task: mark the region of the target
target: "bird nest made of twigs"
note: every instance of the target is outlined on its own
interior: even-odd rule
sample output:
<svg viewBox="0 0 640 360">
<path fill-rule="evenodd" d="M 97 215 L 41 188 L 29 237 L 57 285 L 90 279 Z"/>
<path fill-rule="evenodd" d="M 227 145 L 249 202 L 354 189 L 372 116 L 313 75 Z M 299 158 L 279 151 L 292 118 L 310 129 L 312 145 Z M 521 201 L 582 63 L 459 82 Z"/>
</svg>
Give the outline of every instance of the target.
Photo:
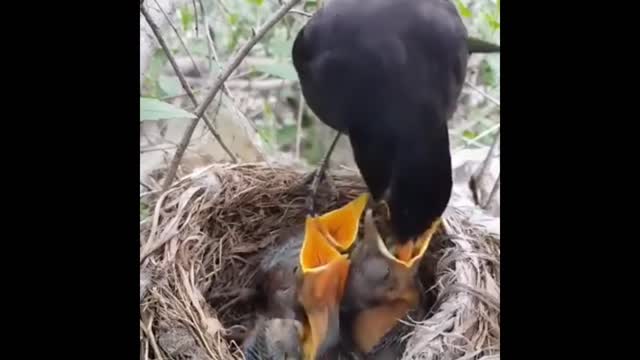
<svg viewBox="0 0 640 360">
<path fill-rule="evenodd" d="M 178 181 L 167 191 L 144 199 L 150 208 L 150 215 L 140 223 L 140 243 L 141 359 L 242 359 L 238 344 L 229 338 L 229 328 L 235 325 L 251 323 L 254 318 L 254 305 L 244 300 L 253 287 L 257 264 L 263 251 L 278 244 L 280 231 L 304 222 L 307 211 L 305 200 L 308 193 L 308 176 L 298 168 L 259 164 L 226 165 L 218 164 L 203 168 Z M 425 318 L 410 321 L 411 331 L 405 338 L 406 346 L 403 359 L 451 359 L 500 358 L 500 248 L 499 219 L 489 216 L 467 199 L 457 195 L 456 188 L 443 219 L 443 234 L 433 241 L 424 262 L 422 278 L 432 297 Z M 366 190 L 359 175 L 349 170 L 332 170 L 329 175 L 331 187 L 324 182 L 319 189 L 317 199 L 318 210 L 323 211 L 341 206 Z"/>
</svg>

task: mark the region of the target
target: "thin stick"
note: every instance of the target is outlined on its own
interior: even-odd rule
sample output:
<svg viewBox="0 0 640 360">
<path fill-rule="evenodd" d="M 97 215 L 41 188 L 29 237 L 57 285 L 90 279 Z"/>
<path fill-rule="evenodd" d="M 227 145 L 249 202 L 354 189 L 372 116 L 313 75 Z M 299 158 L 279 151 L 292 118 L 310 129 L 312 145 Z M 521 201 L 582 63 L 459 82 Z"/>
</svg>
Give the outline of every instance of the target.
<svg viewBox="0 0 640 360">
<path fill-rule="evenodd" d="M 297 161 L 300 157 L 301 134 L 302 132 L 302 119 L 304 112 L 305 104 L 305 100 L 302 91 L 300 91 L 299 96 L 299 106 L 297 116 L 296 142 L 295 149 L 295 157 Z"/>
<path fill-rule="evenodd" d="M 204 118 L 205 123 L 213 135 L 224 150 L 230 157 L 232 162 L 236 163 L 237 159 L 226 145 L 217 131 L 211 124 L 203 110 L 190 124 L 186 130 L 171 162 L 168 173 L 163 185 L 163 190 L 167 190 L 171 184 L 176 173 L 179 164 L 184 154 L 200 118 Z M 191 88 L 185 79 L 158 28 L 145 7 L 141 7 L 141 12 L 151 28 L 169 60 L 184 89 L 194 105 L 198 106 L 197 100 Z"/>
<path fill-rule="evenodd" d="M 476 176 L 476 183 L 480 185 L 481 181 L 490 165 L 491 161 L 492 163 L 493 154 L 500 137 L 500 130 L 498 130 L 498 132 L 495 137 L 486 157 L 485 158 L 480 169 L 479 170 Z"/>
<path fill-rule="evenodd" d="M 199 35 L 199 27 L 198 23 L 199 23 L 198 19 L 199 19 L 197 7 L 196 2 L 196 0 L 192 0 L 192 3 L 194 10 L 195 23 L 196 37 L 200 36 Z M 201 15 L 204 16 L 204 14 Z"/>
<path fill-rule="evenodd" d="M 230 99 L 230 103 L 233 109 L 239 117 L 246 119 L 246 121 L 252 128 L 255 132 L 259 132 L 258 131 L 257 125 L 252 121 L 237 107 L 235 99 L 228 87 L 226 81 L 222 83 L 222 89 L 224 94 Z M 208 36 L 207 37 L 209 43 L 210 41 L 210 49 L 212 53 L 212 57 L 219 69 L 222 70 L 222 66 L 219 61 L 213 40 L 213 36 L 214 32 L 213 28 L 208 24 L 207 27 L 208 31 L 207 32 Z"/>
<path fill-rule="evenodd" d="M 299 10 L 293 9 L 289 11 L 291 13 L 300 15 L 311 18 L 313 15 L 310 13 Z"/>
<path fill-rule="evenodd" d="M 500 107 L 500 101 L 496 99 L 473 84 L 467 80 L 466 79 L 465 84 L 489 100 L 495 104 L 499 107 Z"/>
<path fill-rule="evenodd" d="M 147 191 L 153 191 L 153 189 L 148 185 L 141 180 L 140 181 L 139 180 L 140 184 L 140 185 L 147 189 Z"/>
<path fill-rule="evenodd" d="M 151 323 L 150 321 L 149 328 L 146 327 L 142 320 L 140 320 L 140 327 L 146 335 L 150 342 L 155 354 L 158 359 L 164 360 L 164 358 L 162 355 L 161 351 L 156 342 L 151 329 L 150 330 Z"/>
<path fill-rule="evenodd" d="M 201 12 L 203 13 L 202 20 L 203 18 L 204 31 L 204 35 L 207 42 L 207 51 L 208 69 L 210 74 L 214 73 L 213 72 L 212 51 L 213 45 L 213 39 L 210 30 L 209 24 L 207 19 L 206 14 L 205 8 L 202 0 L 198 0 L 201 8 Z"/>
<path fill-rule="evenodd" d="M 177 37 L 180 43 L 193 65 L 198 74 L 201 75 L 202 73 L 197 64 L 195 60 L 183 39 L 179 31 L 170 18 L 159 3 L 158 0 L 154 0 L 159 9 L 162 13 L 169 25 L 173 30 Z M 196 19 L 197 17 L 197 11 L 196 13 Z"/>
<path fill-rule="evenodd" d="M 329 150 L 326 152 L 324 157 L 319 168 L 315 172 L 311 186 L 310 203 L 308 207 L 310 214 L 314 215 L 316 208 L 316 196 L 321 179 L 323 177 L 328 166 L 330 157 L 342 133 L 338 131 L 333 141 L 330 146 Z"/>
<path fill-rule="evenodd" d="M 489 205 L 491 201 L 496 194 L 500 186 L 500 173 L 498 173 L 498 176 L 490 193 L 485 203 L 482 207 L 484 209 L 486 209 Z"/>
<path fill-rule="evenodd" d="M 197 108 L 195 112 L 196 120 L 202 117 L 206 110 L 206 109 L 211 103 L 223 84 L 231 74 L 240 64 L 258 42 L 281 18 L 285 16 L 290 9 L 297 4 L 301 0 L 290 0 L 268 19 L 266 23 L 259 28 L 254 35 L 238 52 L 229 62 L 225 69 L 218 76 L 211 89 L 201 104 Z"/>
</svg>

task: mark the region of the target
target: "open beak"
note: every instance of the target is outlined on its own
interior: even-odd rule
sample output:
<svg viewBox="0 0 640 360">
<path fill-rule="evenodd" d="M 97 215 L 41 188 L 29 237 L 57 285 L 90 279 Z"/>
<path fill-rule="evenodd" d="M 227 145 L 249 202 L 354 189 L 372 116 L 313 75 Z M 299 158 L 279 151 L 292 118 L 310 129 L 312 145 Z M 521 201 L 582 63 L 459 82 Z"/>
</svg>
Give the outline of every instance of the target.
<svg viewBox="0 0 640 360">
<path fill-rule="evenodd" d="M 321 231 L 325 238 L 336 248 L 342 253 L 349 249 L 357 237 L 359 221 L 368 201 L 368 194 L 365 193 L 342 207 L 322 215 L 317 218 Z"/>
<path fill-rule="evenodd" d="M 298 300 L 304 309 L 307 317 L 303 339 L 304 359 L 314 359 L 338 343 L 340 330 L 339 321 L 339 307 L 343 294 L 349 269 L 350 261 L 330 244 L 326 239 L 321 230 L 320 219 L 307 217 L 305 227 L 305 235 L 300 256 L 300 264 L 302 271 L 302 282 L 298 296 Z"/>
<path fill-rule="evenodd" d="M 438 218 L 416 241 L 411 240 L 404 244 L 396 246 L 393 252 L 395 255 L 391 253 L 381 239 L 379 237 L 379 247 L 383 254 L 397 262 L 409 268 L 413 267 L 415 263 L 419 261 L 424 255 L 434 234 L 441 223 L 441 218 Z"/>
<path fill-rule="evenodd" d="M 370 304 L 358 312 L 353 318 L 352 331 L 352 338 L 356 346 L 364 353 L 370 352 L 388 333 L 395 325 L 420 303 L 420 293 L 415 284 L 416 265 L 425 253 L 433 234 L 437 228 L 436 223 L 415 242 L 411 242 L 399 248 L 394 248 L 392 253 L 383 241 L 375 225 L 371 211 L 366 212 L 364 224 L 364 241 L 369 250 L 363 253 L 364 258 L 354 257 L 354 263 L 358 261 L 367 261 L 367 257 L 373 257 L 382 256 L 388 266 L 389 273 L 381 284 L 385 287 L 386 291 L 377 296 L 375 302 Z M 377 284 L 370 284 L 370 286 L 360 287 L 358 291 L 375 288 Z"/>
</svg>

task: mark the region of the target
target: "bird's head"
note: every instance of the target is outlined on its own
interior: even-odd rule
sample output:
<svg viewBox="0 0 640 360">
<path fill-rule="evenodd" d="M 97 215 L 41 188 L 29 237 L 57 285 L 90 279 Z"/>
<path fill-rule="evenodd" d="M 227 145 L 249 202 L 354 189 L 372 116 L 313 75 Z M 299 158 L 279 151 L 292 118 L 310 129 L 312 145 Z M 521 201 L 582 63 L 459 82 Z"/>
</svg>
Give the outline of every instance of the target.
<svg viewBox="0 0 640 360">
<path fill-rule="evenodd" d="M 428 246 L 428 240 L 421 242 L 416 254 L 411 254 L 401 259 L 391 253 L 383 241 L 375 225 L 370 209 L 365 216 L 364 240 L 353 250 L 347 286 L 341 307 L 344 312 L 352 319 L 352 336 L 356 345 L 365 353 L 369 351 L 410 311 L 420 304 L 420 287 L 417 272 L 419 261 Z"/>
<path fill-rule="evenodd" d="M 349 279 L 343 303 L 344 308 L 348 311 L 358 311 L 371 306 L 397 300 L 402 300 L 414 305 L 418 302 L 415 292 L 417 279 L 416 275 L 419 264 L 419 260 L 424 254 L 428 245 L 428 241 L 422 241 L 415 248 L 416 254 L 406 254 L 394 255 L 387 247 L 382 239 L 374 222 L 372 212 L 368 210 L 365 216 L 364 238 L 352 253 Z"/>
<path fill-rule="evenodd" d="M 390 217 L 392 213 L 388 204 L 386 201 L 381 201 L 378 205 L 382 210 L 381 223 L 384 236 L 380 236 L 379 229 L 373 221 L 371 216 L 369 225 L 365 219 L 365 239 L 367 239 L 369 252 L 376 252 L 395 263 L 403 264 L 405 268 L 414 269 L 426 252 L 432 238 L 439 228 L 442 222 L 441 217 L 436 217 L 427 228 L 428 229 L 417 236 L 409 234 L 416 233 L 418 228 L 425 229 L 424 224 L 420 227 L 414 226 L 410 232 L 406 232 L 398 231 L 398 227 L 403 228 L 397 224 L 402 223 L 398 218 L 404 217 L 396 213 L 396 221 Z M 410 216 L 404 213 L 405 218 Z M 431 219 L 435 218 L 432 214 Z"/>
<path fill-rule="evenodd" d="M 358 230 L 359 219 L 367 203 L 368 196 L 364 194 L 341 208 L 317 217 L 307 217 L 305 225 L 305 233 L 302 248 L 300 252 L 300 283 L 298 287 L 298 301 L 304 310 L 305 315 L 303 345 L 304 359 L 315 359 L 323 356 L 338 344 L 340 331 L 339 318 L 339 308 L 347 281 L 350 263 L 348 256 L 340 252 L 349 249 L 356 239 Z"/>
</svg>

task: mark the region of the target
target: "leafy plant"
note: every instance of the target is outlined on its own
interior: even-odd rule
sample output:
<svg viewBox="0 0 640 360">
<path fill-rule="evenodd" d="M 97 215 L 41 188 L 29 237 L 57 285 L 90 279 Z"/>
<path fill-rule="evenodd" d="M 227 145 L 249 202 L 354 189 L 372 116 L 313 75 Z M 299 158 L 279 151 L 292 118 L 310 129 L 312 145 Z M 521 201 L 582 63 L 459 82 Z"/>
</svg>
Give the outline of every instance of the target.
<svg viewBox="0 0 640 360">
<path fill-rule="evenodd" d="M 282 79 L 296 81 L 298 77 L 293 66 L 289 63 L 279 62 L 280 63 L 268 64 L 261 64 L 255 66 L 256 70 Z"/>
<path fill-rule="evenodd" d="M 190 119 L 195 118 L 195 115 L 168 103 L 158 100 L 159 99 L 140 97 L 140 121 L 153 121 L 179 118 Z"/>
</svg>

